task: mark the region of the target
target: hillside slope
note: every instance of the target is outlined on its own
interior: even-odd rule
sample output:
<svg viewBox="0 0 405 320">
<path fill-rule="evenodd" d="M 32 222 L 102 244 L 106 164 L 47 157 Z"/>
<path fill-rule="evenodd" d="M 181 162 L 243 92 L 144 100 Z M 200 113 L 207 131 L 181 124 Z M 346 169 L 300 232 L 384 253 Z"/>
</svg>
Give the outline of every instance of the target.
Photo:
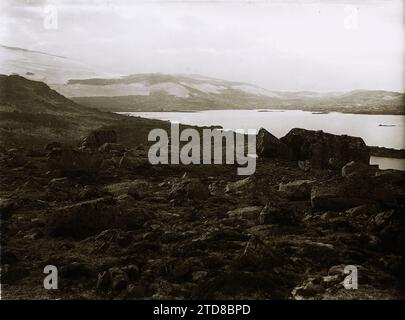
<svg viewBox="0 0 405 320">
<path fill-rule="evenodd" d="M 42 146 L 48 142 L 59 141 L 69 144 L 74 144 L 91 130 L 102 127 L 109 127 L 117 131 L 125 142 L 129 144 L 137 144 L 145 141 L 150 128 L 166 126 L 166 122 L 123 116 L 79 105 L 53 90 L 43 82 L 34 81 L 15 75 L 10 76 L 0 75 L 0 145 L 6 148 L 24 146 Z M 138 130 L 136 135 L 134 130 Z"/>
</svg>

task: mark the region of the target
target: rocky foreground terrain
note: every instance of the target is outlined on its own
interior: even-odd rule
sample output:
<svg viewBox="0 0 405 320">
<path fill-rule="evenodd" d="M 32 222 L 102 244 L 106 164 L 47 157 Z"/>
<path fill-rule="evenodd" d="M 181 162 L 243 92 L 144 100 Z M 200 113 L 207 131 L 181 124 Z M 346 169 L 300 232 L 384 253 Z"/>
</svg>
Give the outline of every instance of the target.
<svg viewBox="0 0 405 320">
<path fill-rule="evenodd" d="M 405 227 L 404 209 L 405 173 L 390 170 L 382 171 L 363 163 L 367 154 L 360 139 L 335 136 L 297 129 L 279 141 L 268 132 L 260 131 L 258 138 L 259 157 L 256 174 L 246 177 L 237 176 L 235 166 L 185 166 L 149 165 L 144 145 L 131 148 L 121 145 L 115 131 L 94 131 L 79 144 L 79 148 L 66 147 L 57 142 L 46 145 L 42 149 L 14 148 L 1 152 L 1 192 L 2 298 L 7 299 L 31 298 L 40 299 L 197 299 L 204 298 L 223 299 L 403 299 L 403 290 Z M 43 270 L 46 265 L 56 265 L 59 271 L 59 290 L 43 289 Z M 344 265 L 358 266 L 359 286 L 357 290 L 347 290 L 342 286 Z M 341 162 L 353 157 L 357 159 L 337 169 Z M 305 154 L 308 160 L 295 160 Z M 276 157 L 268 158 L 269 149 Z"/>
<path fill-rule="evenodd" d="M 263 129 L 257 136 L 258 161 L 256 173 L 247 177 L 237 176 L 236 165 L 150 165 L 144 140 L 149 129 L 167 123 L 136 119 L 126 120 L 122 117 L 84 108 L 67 100 L 44 85 L 14 76 L 0 79 L 6 89 L 0 97 L 3 116 L 0 155 L 1 286 L 3 299 L 324 299 L 404 299 L 405 203 L 405 172 L 382 170 L 368 165 L 370 149 L 359 138 L 295 129 L 279 140 Z M 58 290 L 47 290 L 43 288 L 44 268 L 48 265 L 56 265 L 59 277 Z M 346 276 L 343 271 L 346 265 L 358 266 L 358 290 L 346 290 L 342 283 Z M 60 130 L 53 120 L 45 121 L 49 115 L 67 125 Z"/>
</svg>

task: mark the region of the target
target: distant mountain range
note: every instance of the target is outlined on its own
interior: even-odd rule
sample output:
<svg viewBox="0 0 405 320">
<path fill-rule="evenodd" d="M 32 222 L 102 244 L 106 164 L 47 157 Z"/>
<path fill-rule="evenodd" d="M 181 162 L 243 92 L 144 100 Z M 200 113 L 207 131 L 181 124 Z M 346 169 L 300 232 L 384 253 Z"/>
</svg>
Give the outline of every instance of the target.
<svg viewBox="0 0 405 320">
<path fill-rule="evenodd" d="M 81 104 L 110 111 L 187 111 L 229 109 L 298 109 L 322 112 L 334 111 L 356 113 L 405 114 L 404 99 L 404 94 L 395 92 L 358 90 L 346 93 L 286 92 L 272 91 L 247 83 L 234 82 L 193 75 L 140 74 L 111 79 L 96 79 L 70 80 L 61 91 L 75 101 Z"/>
<path fill-rule="evenodd" d="M 230 109 L 298 109 L 319 112 L 326 112 L 333 111 L 355 113 L 394 114 L 405 114 L 405 97 L 403 93 L 386 91 L 359 90 L 348 92 L 333 92 L 325 93 L 302 91 L 304 92 L 285 92 L 268 90 L 249 83 L 229 81 L 197 75 L 169 74 L 138 74 L 126 76 L 95 71 L 80 63 L 64 57 L 14 47 L 0 46 L 0 73 L 9 74 L 18 74 L 29 79 L 44 81 L 52 88 L 80 104 L 106 111 L 120 112 L 141 111 L 188 111 Z"/>
</svg>

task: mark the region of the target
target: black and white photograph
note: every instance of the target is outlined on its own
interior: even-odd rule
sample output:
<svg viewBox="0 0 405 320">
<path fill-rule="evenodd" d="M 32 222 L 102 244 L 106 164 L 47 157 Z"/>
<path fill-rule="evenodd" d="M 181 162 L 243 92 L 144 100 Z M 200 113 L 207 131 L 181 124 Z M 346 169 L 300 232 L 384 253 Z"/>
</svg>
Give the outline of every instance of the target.
<svg viewBox="0 0 405 320">
<path fill-rule="evenodd" d="M 405 4 L 404 0 L 110 0 L 0 0 L 0 300 L 149 300 L 151 317 L 169 315 L 181 319 L 197 314 L 215 319 L 216 314 L 248 319 L 254 310 L 252 301 L 307 300 L 405 300 Z M 195 302 L 193 309 L 180 301 Z"/>
</svg>

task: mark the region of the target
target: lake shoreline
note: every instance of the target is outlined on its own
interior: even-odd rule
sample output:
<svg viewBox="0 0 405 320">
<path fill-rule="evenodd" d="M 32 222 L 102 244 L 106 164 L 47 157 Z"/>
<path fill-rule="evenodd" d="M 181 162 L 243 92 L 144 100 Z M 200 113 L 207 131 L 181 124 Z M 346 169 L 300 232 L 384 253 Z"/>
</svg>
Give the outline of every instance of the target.
<svg viewBox="0 0 405 320">
<path fill-rule="evenodd" d="M 233 130 L 238 129 L 257 129 L 264 128 L 279 138 L 293 128 L 303 128 L 309 130 L 319 130 L 339 135 L 346 134 L 352 136 L 362 137 L 369 148 L 371 156 L 379 158 L 405 159 L 404 141 L 400 139 L 405 119 L 401 116 L 386 116 L 351 114 L 331 111 L 327 113 L 315 113 L 303 110 L 288 110 L 276 109 L 268 110 L 262 109 L 256 109 L 208 110 L 197 112 L 120 112 L 119 114 L 144 118 L 172 121 L 176 121 L 182 124 L 200 127 L 212 127 Z"/>
<path fill-rule="evenodd" d="M 382 157 L 398 159 L 405 159 L 405 149 L 399 149 L 389 148 L 374 146 L 368 146 L 371 155 L 377 157 Z"/>
<path fill-rule="evenodd" d="M 115 113 L 122 114 L 136 112 L 167 113 L 176 112 L 183 113 L 195 113 L 211 111 L 238 111 L 247 110 L 261 112 L 276 112 L 295 111 L 299 111 L 310 112 L 313 114 L 324 114 L 337 113 L 359 115 L 380 115 L 405 116 L 405 111 L 396 113 L 391 112 L 379 111 L 369 111 L 341 110 L 337 109 L 331 110 L 325 110 L 314 108 L 303 109 L 291 108 L 285 108 L 281 109 L 277 108 L 241 108 L 237 109 L 227 108 L 223 108 L 221 109 L 197 109 L 189 110 L 185 109 L 183 110 L 175 109 L 171 109 L 151 110 L 153 111 L 145 110 L 121 111 L 112 111 Z"/>
<path fill-rule="evenodd" d="M 274 113 L 290 111 L 296 111 L 309 112 L 313 115 L 340 114 L 367 115 L 379 115 L 374 113 L 358 113 L 330 111 L 326 112 L 312 112 L 307 110 L 299 109 L 283 110 L 285 109 L 223 109 L 219 110 L 204 110 L 196 111 L 198 110 L 172 111 L 167 110 L 165 111 L 149 111 L 146 113 L 157 113 L 155 114 L 164 113 L 185 113 L 196 114 L 202 112 L 225 111 L 232 111 L 230 110 L 239 111 L 255 111 L 263 113 L 269 112 Z M 401 159 L 405 159 L 405 148 L 389 148 L 384 146 L 372 145 L 367 145 L 370 149 L 370 153 L 374 156 L 379 157 L 385 157 Z M 131 116 L 132 113 L 145 113 L 142 111 L 133 112 L 131 111 L 124 112 L 115 112 L 118 114 L 124 115 Z M 225 129 L 223 125 L 217 124 L 213 124 L 208 127 L 212 127 Z M 396 127 L 395 125 L 379 124 L 380 127 Z M 148 119 L 150 118 L 139 116 L 142 118 Z M 187 125 L 187 123 L 181 123 Z M 207 125 L 203 125 L 203 127 Z"/>
</svg>

